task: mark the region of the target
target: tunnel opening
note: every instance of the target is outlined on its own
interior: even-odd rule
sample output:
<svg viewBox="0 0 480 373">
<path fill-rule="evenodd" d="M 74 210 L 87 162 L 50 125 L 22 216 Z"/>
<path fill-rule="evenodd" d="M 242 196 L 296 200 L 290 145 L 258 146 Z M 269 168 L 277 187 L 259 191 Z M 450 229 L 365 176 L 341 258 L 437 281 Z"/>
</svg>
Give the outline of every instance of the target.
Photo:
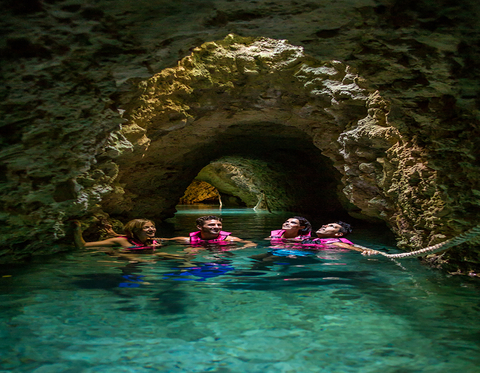
<svg viewBox="0 0 480 373">
<path fill-rule="evenodd" d="M 267 122 L 259 122 L 232 125 L 223 132 L 209 139 L 209 142 L 193 148 L 181 157 L 181 163 L 172 168 L 183 170 L 181 172 L 185 193 L 175 196 L 177 204 L 194 203 L 203 203 L 217 205 L 221 203 L 225 207 L 241 207 L 280 211 L 293 211 L 317 216 L 346 217 L 355 207 L 348 202 L 341 192 L 341 175 L 334 167 L 332 161 L 322 154 L 320 150 L 314 146 L 310 136 L 296 127 Z M 152 198 L 160 191 L 137 189 L 135 193 L 139 199 Z M 145 159 L 148 164 L 153 160 Z M 196 196 L 191 195 L 196 190 Z"/>
<path fill-rule="evenodd" d="M 220 208 L 226 207 L 241 208 L 248 208 L 246 202 L 236 195 L 231 193 L 232 191 L 224 188 L 218 189 L 218 183 L 214 181 L 215 186 L 206 181 L 202 181 L 204 174 L 210 172 L 212 163 L 203 168 L 197 176 L 189 185 L 175 207 L 176 209 L 180 206 L 185 205 L 202 205 L 217 206 Z"/>
<path fill-rule="evenodd" d="M 223 175 L 227 167 L 221 163 L 228 164 L 230 170 L 235 170 L 236 185 L 243 186 L 243 190 L 249 189 L 249 193 L 230 193 L 241 198 L 248 207 L 254 207 L 262 198 L 271 210 L 296 211 L 304 213 L 321 213 L 346 212 L 346 200 L 339 201 L 343 195 L 338 193 L 341 175 L 333 166 L 332 162 L 326 157 L 322 155 L 320 150 L 313 145 L 311 137 L 297 128 L 273 123 L 256 123 L 244 124 L 230 126 L 221 136 L 221 141 L 216 140 L 219 152 L 223 154 L 221 158 L 211 163 L 217 165 L 217 175 Z M 215 180 L 214 176 L 202 175 L 207 172 L 200 172 L 199 176 L 204 180 L 211 181 Z M 260 205 L 264 209 L 268 207 Z"/>
<path fill-rule="evenodd" d="M 341 192 L 341 174 L 334 168 L 332 160 L 321 154 L 321 150 L 314 146 L 311 137 L 297 128 L 271 123 L 256 123 L 233 125 L 222 133 L 210 138 L 208 143 L 197 144 L 179 157 L 178 161 L 170 164 L 165 173 L 157 176 L 150 171 L 157 168 L 156 164 L 162 162 L 157 157 L 155 152 L 150 152 L 140 161 L 135 163 L 135 167 L 132 171 L 132 183 L 128 182 L 127 196 L 134 195 L 137 209 L 131 212 L 123 210 L 117 214 L 112 210 L 113 215 L 121 216 L 127 213 L 127 217 L 133 216 L 141 205 L 149 206 L 147 212 L 151 217 L 154 212 L 151 210 L 160 196 L 170 193 L 170 217 L 175 211 L 175 206 L 186 202 L 185 193 L 192 184 L 207 183 L 212 187 L 202 184 L 204 193 L 208 188 L 210 195 L 190 201 L 219 205 L 218 194 L 226 207 L 233 206 L 253 208 L 263 199 L 258 208 L 265 209 L 302 212 L 303 213 L 344 216 L 356 208 L 346 200 Z M 160 187 L 166 180 L 173 182 L 173 178 L 180 188 L 166 190 Z M 144 172 L 151 173 L 147 183 L 138 183 Z M 109 209 L 108 198 L 103 203 Z M 120 206 L 115 202 L 113 209 Z M 165 216 L 155 216 L 160 219 Z"/>
</svg>

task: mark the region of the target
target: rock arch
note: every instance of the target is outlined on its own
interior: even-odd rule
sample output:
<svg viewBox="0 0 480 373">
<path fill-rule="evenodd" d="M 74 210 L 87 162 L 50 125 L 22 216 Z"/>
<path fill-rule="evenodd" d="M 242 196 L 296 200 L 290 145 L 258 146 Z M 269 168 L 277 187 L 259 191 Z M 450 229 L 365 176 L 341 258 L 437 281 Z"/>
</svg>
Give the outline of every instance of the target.
<svg viewBox="0 0 480 373">
<path fill-rule="evenodd" d="M 280 151 L 303 154 L 297 158 L 299 162 L 309 156 L 317 160 L 323 158 L 323 168 L 319 169 L 317 161 L 310 161 L 310 179 L 322 179 L 322 169 L 340 185 L 351 204 L 350 209 L 355 216 L 385 220 L 392 206 L 383 192 L 380 181 L 383 176 L 385 152 L 400 140 L 399 134 L 386 120 L 388 105 L 377 92 L 368 89 L 365 83 L 355 70 L 338 61 L 319 61 L 305 54 L 302 47 L 290 45 L 287 41 L 264 38 L 250 38 L 228 35 L 223 41 L 206 43 L 194 49 L 191 55 L 181 60 L 176 67 L 166 69 L 139 84 L 139 90 L 135 98 L 128 102 L 124 116 L 127 121 L 120 132 L 131 146 L 132 151 L 125 151 L 116 161 L 120 167 L 113 191 L 102 202 L 103 208 L 112 215 L 165 217 L 169 215 L 185 189 L 200 170 L 210 162 L 224 155 L 255 154 L 260 157 L 268 158 Z M 115 143 L 124 144 L 123 138 L 119 136 Z M 312 197 L 312 203 L 317 209 L 321 208 Z M 299 166 L 300 174 L 309 172 Z"/>
</svg>

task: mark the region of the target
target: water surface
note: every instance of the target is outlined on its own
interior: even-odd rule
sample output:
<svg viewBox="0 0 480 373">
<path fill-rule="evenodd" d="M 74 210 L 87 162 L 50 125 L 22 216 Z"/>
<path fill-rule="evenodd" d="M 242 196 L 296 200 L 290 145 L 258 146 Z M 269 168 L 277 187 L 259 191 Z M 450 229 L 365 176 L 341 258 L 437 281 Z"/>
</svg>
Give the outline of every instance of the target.
<svg viewBox="0 0 480 373">
<path fill-rule="evenodd" d="M 362 372 L 402 373 L 417 372 L 478 372 L 480 361 L 480 310 L 478 281 L 469 278 L 453 276 L 423 266 L 415 259 L 393 261 L 385 258 L 365 257 L 356 252 L 328 250 L 306 258 L 280 258 L 267 263 L 254 260 L 249 257 L 269 251 L 268 242 L 262 239 L 273 229 L 278 229 L 287 215 L 241 210 L 223 209 L 224 229 L 242 238 L 251 238 L 259 244 L 257 248 L 225 252 L 202 251 L 189 261 L 160 260 L 149 255 L 142 256 L 145 261 L 136 263 L 100 252 L 79 251 L 39 259 L 27 265 L 1 267 L 0 337 L 0 372 L 36 373 L 151 372 Z M 182 209 L 158 231 L 164 236 L 185 235 L 193 229 L 196 216 L 220 212 L 197 206 Z M 362 245 L 397 252 L 388 233 L 370 229 L 357 229 L 349 239 Z M 182 252 L 184 246 L 170 244 L 162 250 L 172 253 Z"/>
</svg>

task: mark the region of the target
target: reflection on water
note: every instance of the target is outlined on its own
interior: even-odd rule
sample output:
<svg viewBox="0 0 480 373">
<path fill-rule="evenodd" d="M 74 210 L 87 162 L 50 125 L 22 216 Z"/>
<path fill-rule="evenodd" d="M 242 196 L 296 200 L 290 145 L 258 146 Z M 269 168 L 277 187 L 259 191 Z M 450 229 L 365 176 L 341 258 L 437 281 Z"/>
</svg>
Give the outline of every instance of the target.
<svg viewBox="0 0 480 373">
<path fill-rule="evenodd" d="M 144 262 L 132 263 L 127 259 L 90 252 L 75 252 L 42 259 L 27 265 L 2 267 L 0 275 L 1 298 L 0 307 L 0 372 L 83 372 L 393 372 L 477 372 L 480 361 L 479 288 L 475 279 L 450 276 L 424 267 L 415 259 L 393 261 L 385 258 L 363 257 L 357 252 L 328 250 L 306 257 L 285 256 L 266 261 L 252 259 L 271 250 L 264 239 L 272 229 L 278 229 L 288 214 L 255 213 L 251 210 L 209 210 L 204 207 L 184 207 L 175 217 L 159 228 L 164 236 L 186 235 L 195 228 L 195 218 L 210 213 L 221 214 L 224 220 L 224 229 L 241 238 L 252 239 L 260 245 L 256 248 L 228 252 L 204 250 L 186 260 L 166 260 L 146 254 Z M 390 236 L 381 230 L 356 229 L 350 239 L 362 245 L 395 251 Z M 186 247 L 170 243 L 161 250 L 180 254 Z"/>
</svg>

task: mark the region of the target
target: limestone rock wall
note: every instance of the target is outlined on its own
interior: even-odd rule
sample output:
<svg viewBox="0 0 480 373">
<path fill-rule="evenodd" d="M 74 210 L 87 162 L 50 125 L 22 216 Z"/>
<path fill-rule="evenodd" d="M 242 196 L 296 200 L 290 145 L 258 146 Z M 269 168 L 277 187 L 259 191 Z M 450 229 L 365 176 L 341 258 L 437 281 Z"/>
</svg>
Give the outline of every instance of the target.
<svg viewBox="0 0 480 373">
<path fill-rule="evenodd" d="M 1 259 L 6 260 L 59 250 L 55 245 L 67 232 L 68 218 L 83 216 L 103 209 L 126 217 L 133 213 L 130 202 L 137 200 L 139 188 L 124 186 L 137 178 L 147 181 L 155 167 L 168 171 L 161 177 L 151 175 L 150 190 L 163 185 L 183 189 L 212 158 L 225 155 L 226 148 L 221 140 L 211 140 L 220 128 L 227 137 L 243 133 L 239 128 L 261 128 L 262 134 L 281 127 L 277 141 L 289 136 L 302 137 L 292 127 L 304 134 L 329 158 L 338 172 L 342 192 L 358 209 L 351 212 L 387 221 L 404 248 L 418 248 L 451 237 L 478 223 L 479 167 L 479 49 L 478 30 L 479 6 L 478 2 L 369 0 L 276 2 L 266 1 L 163 1 L 159 0 L 82 2 L 77 0 L 45 1 L 5 1 L 1 17 L 1 87 L 0 212 Z M 232 91 L 227 79 L 203 82 L 206 89 L 218 89 L 218 102 L 201 101 L 187 108 L 181 104 L 191 93 L 205 99 L 200 83 L 195 85 L 195 92 L 181 91 L 190 84 L 174 87 L 173 102 L 163 102 L 163 118 L 152 112 L 152 123 L 141 122 L 147 115 L 145 89 L 157 89 L 151 79 L 167 86 L 183 74 L 182 70 L 166 70 L 206 42 L 223 40 L 230 33 L 254 38 L 261 37 L 289 41 L 289 45 L 302 47 L 318 69 L 321 61 L 338 61 L 342 69 L 330 65 L 343 78 L 334 77 L 322 104 L 311 106 L 305 97 L 301 105 L 295 98 L 296 90 L 283 103 L 273 80 L 264 80 L 255 102 L 242 100 L 242 90 L 236 91 L 236 102 L 229 96 L 219 118 L 226 121 L 206 132 L 197 133 L 189 127 L 203 128 L 215 118 L 204 116 L 210 106 L 222 107 L 222 99 Z M 439 264 L 451 270 L 472 271 L 479 267 L 478 248 L 465 246 L 448 252 Z M 230 69 L 225 74 L 237 73 L 254 98 L 256 71 L 269 71 L 263 60 L 238 59 L 236 72 Z M 153 198 L 138 205 L 139 211 L 169 214 L 178 192 L 165 191 L 165 204 Z M 189 152 L 179 152 L 173 134 L 190 129 L 200 144 Z M 170 160 L 130 164 L 140 153 L 157 149 L 172 156 Z M 288 47 L 283 53 L 285 71 L 294 67 L 287 62 L 298 57 L 298 50 Z M 353 91 L 346 89 L 335 90 L 336 85 L 356 84 L 360 101 L 348 96 Z M 315 72 L 304 70 L 295 77 L 309 83 Z M 197 71 L 197 83 L 211 72 Z M 291 114 L 299 118 L 294 127 L 288 122 Z M 213 52 L 201 47 L 202 58 Z M 207 153 L 218 143 L 217 154 Z M 291 89 L 282 79 L 285 93 Z M 220 78 L 222 68 L 212 74 Z M 239 109 L 245 109 L 239 121 Z M 46 250 L 44 242 L 53 242 Z M 190 68 L 186 59 L 183 68 Z"/>
<path fill-rule="evenodd" d="M 219 192 L 215 187 L 208 183 L 203 181 L 197 180 L 193 180 L 191 184 L 186 188 L 184 195 L 180 198 L 179 203 L 182 204 L 190 204 L 201 203 L 205 201 L 212 201 L 219 202 Z"/>
</svg>

